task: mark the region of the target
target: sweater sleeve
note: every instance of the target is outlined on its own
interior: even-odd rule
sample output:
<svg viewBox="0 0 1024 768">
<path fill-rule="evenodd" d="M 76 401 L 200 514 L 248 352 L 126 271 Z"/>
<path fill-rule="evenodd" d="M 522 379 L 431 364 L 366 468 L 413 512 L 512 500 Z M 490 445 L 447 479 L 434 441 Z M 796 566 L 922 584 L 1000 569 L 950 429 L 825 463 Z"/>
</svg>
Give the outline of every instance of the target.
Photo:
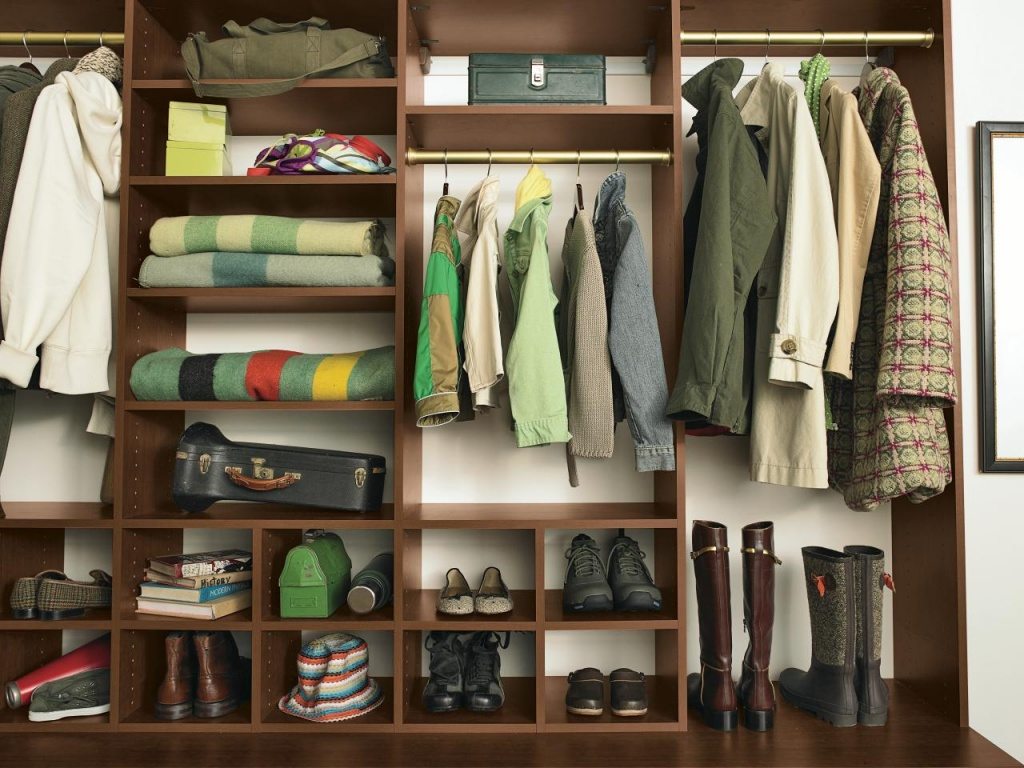
<svg viewBox="0 0 1024 768">
<path fill-rule="evenodd" d="M 0 376 L 20 387 L 27 386 L 38 359 L 35 349 L 49 337 L 68 310 L 90 264 L 100 216 L 98 208 L 103 196 L 102 184 L 95 174 L 89 174 L 71 98 L 67 87 L 60 83 L 46 87 L 39 97 L 31 121 L 5 243 L 0 279 L 0 304 L 6 336 L 0 346 Z"/>
<path fill-rule="evenodd" d="M 794 90 L 788 105 L 793 126 L 789 149 L 790 183 L 785 224 L 775 331 L 771 337 L 769 380 L 776 385 L 808 389 L 821 386 L 823 366 L 828 336 L 835 318 L 839 299 L 839 252 L 830 185 L 811 116 L 799 95 Z"/>
</svg>

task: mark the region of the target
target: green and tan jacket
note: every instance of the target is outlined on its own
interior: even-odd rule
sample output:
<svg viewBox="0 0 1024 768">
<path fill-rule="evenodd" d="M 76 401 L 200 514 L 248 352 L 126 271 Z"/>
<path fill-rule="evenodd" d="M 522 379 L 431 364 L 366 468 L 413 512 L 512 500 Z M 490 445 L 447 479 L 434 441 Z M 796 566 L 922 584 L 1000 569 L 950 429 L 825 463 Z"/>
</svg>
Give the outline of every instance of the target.
<svg viewBox="0 0 1024 768">
<path fill-rule="evenodd" d="M 432 246 L 427 266 L 418 337 L 413 389 L 416 402 L 417 425 L 421 427 L 441 426 L 455 420 L 459 414 L 458 386 L 462 368 L 460 356 L 464 318 L 459 270 L 461 249 L 454 223 L 460 204 L 459 199 L 447 195 L 440 198 L 435 210 Z"/>
</svg>

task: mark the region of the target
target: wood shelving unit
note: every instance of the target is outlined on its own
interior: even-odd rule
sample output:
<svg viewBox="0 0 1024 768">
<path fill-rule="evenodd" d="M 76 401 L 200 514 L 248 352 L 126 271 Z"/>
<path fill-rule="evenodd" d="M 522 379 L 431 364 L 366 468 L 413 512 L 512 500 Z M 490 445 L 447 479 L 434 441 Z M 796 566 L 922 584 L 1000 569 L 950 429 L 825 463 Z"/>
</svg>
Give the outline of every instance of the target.
<svg viewBox="0 0 1024 768">
<path fill-rule="evenodd" d="M 116 504 L 9 502 L 0 521 L 0 674 L 8 680 L 59 654 L 64 630 L 111 631 L 113 653 L 111 714 L 48 724 L 38 743 L 25 710 L 0 709 L 0 731 L 15 731 L 35 748 L 65 732 L 89 745 L 189 745 L 225 762 L 250 754 L 288 761 L 309 734 L 361 734 L 345 741 L 346 758 L 356 764 L 408 764 L 428 753 L 452 765 L 453 744 L 474 763 L 516 759 L 537 764 L 603 764 L 602 759 L 749 764 L 767 755 L 777 765 L 820 764 L 844 749 L 867 764 L 1000 763 L 1004 756 L 967 728 L 960 410 L 948 413 L 958 480 L 942 496 L 920 506 L 893 505 L 893 560 L 900 562 L 900 593 L 895 599 L 895 677 L 889 727 L 839 732 L 780 703 L 774 733 L 722 736 L 703 727 L 685 708 L 687 548 L 684 436 L 677 434 L 678 472 L 656 474 L 650 501 L 627 503 L 423 503 L 421 432 L 415 427 L 411 386 L 424 262 L 423 212 L 436 192 L 424 189 L 424 168 L 404 165 L 405 149 L 668 149 L 682 156 L 680 28 L 935 28 L 941 41 L 930 50 L 898 49 L 895 66 L 914 97 L 940 190 L 949 204 L 954 191 L 949 78 L 949 0 L 829 2 L 825 0 L 724 0 L 687 6 L 593 0 L 581 24 L 579 4 L 565 0 L 511 0 L 482 9 L 476 0 L 411 1 L 294 0 L 286 9 L 289 20 L 315 16 L 386 35 L 398 76 L 374 80 L 313 80 L 280 97 L 227 100 L 235 135 L 271 135 L 312 128 L 395 137 L 397 175 L 380 177 L 164 178 L 167 103 L 174 99 L 194 100 L 177 49 L 189 30 L 215 31 L 224 20 L 282 16 L 280 9 L 262 0 L 99 0 L 89 4 L 43 0 L 14 5 L 12 27 L 92 29 L 116 17 L 125 28 L 125 106 L 118 327 Z M 359 323 L 361 313 L 393 314 L 397 391 L 393 402 L 327 403 L 138 402 L 129 395 L 128 372 L 141 355 L 170 345 L 185 346 L 189 313 L 337 313 L 345 323 Z M 381 412 L 392 433 L 392 501 L 376 514 L 350 515 L 276 505 L 219 504 L 198 515 L 181 513 L 169 498 L 173 449 L 192 411 L 242 412 L 255 421 L 266 412 L 319 412 L 342 421 L 352 414 Z M 161 215 L 255 213 L 284 215 L 395 218 L 396 285 L 392 288 L 143 289 L 134 280 L 148 251 L 148 229 Z M 611 56 L 655 56 L 648 106 L 426 106 L 419 58 L 421 39 L 439 56 L 485 51 L 599 52 Z M 395 604 L 363 617 L 342 609 L 329 619 L 281 619 L 275 582 L 286 552 L 310 527 L 391 533 L 396 559 Z M 545 534 L 553 530 L 650 528 L 665 608 L 657 614 L 566 615 L 558 589 L 545 589 Z M 210 624 L 135 614 L 134 591 L 147 558 L 179 550 L 187 529 L 227 529 L 251 538 L 254 563 L 253 607 Z M 422 583 L 423 538 L 437 531 L 476 529 L 532 542 L 533 588 L 515 591 L 516 611 L 505 617 L 445 618 L 433 612 L 434 584 Z M 547 633 L 599 631 L 653 634 L 655 668 L 647 678 L 651 709 L 645 718 L 578 718 L 564 712 L 565 678 L 546 674 Z M 280 714 L 276 703 L 295 683 L 295 658 L 304 633 L 368 632 L 391 641 L 390 674 L 371 673 L 385 693 L 385 704 L 366 717 L 323 727 Z M 163 674 L 166 629 L 228 629 L 252 637 L 252 697 L 239 711 L 218 720 L 159 721 L 152 715 L 156 688 Z M 507 705 L 495 714 L 430 715 L 421 708 L 425 631 L 452 628 L 522 632 L 512 642 L 532 644 L 533 676 L 504 678 Z M 115 583 L 114 609 L 63 622 L 15 621 L 5 611 L 13 579 L 63 564 L 64 529 L 93 528 L 110 537 Z M 674 376 L 682 318 L 682 217 L 685 168 L 676 163 L 650 170 L 655 231 L 649 247 L 666 368 Z"/>
</svg>

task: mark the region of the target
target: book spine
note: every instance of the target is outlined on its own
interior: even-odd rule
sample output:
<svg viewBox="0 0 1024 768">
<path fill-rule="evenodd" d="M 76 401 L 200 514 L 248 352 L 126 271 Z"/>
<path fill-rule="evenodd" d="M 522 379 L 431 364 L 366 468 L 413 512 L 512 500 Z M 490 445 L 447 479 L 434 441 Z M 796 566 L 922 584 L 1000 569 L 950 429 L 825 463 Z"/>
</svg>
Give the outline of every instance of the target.
<svg viewBox="0 0 1024 768">
<path fill-rule="evenodd" d="M 238 582 L 236 583 L 207 587 L 199 589 L 199 602 L 202 603 L 221 597 L 251 588 L 251 583 L 247 582 Z"/>
<path fill-rule="evenodd" d="M 180 572 L 175 574 L 180 577 L 190 578 L 206 576 L 214 574 L 233 564 L 246 565 L 235 559 L 228 559 L 226 560 L 217 560 L 194 563 L 185 563 L 178 566 Z"/>
</svg>

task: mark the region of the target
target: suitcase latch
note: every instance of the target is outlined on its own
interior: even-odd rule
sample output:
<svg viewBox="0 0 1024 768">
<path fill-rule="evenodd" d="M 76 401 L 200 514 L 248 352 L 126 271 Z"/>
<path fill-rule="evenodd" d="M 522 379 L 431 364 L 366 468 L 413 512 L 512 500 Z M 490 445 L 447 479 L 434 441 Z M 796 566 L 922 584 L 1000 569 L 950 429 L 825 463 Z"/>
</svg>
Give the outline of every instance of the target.
<svg viewBox="0 0 1024 768">
<path fill-rule="evenodd" d="M 365 468 L 360 467 L 355 470 L 354 474 L 355 484 L 357 488 L 361 488 L 364 486 L 367 474 L 367 472 Z"/>
<path fill-rule="evenodd" d="M 531 59 L 531 69 L 530 86 L 534 88 L 543 88 L 545 85 L 545 76 L 544 59 L 537 57 Z"/>
<path fill-rule="evenodd" d="M 207 474 L 210 468 L 212 461 L 211 455 L 206 453 L 200 455 L 199 460 L 199 467 L 201 474 Z"/>
</svg>

